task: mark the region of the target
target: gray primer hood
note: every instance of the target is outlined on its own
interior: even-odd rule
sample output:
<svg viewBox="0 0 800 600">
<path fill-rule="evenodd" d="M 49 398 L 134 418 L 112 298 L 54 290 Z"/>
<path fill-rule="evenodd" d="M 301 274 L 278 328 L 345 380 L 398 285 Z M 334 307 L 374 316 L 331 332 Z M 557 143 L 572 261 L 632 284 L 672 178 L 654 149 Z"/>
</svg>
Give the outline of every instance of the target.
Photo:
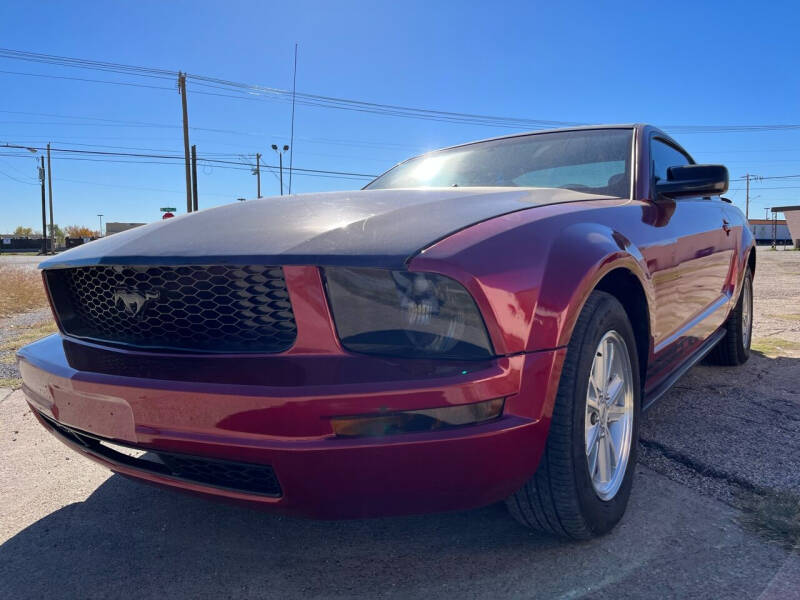
<svg viewBox="0 0 800 600">
<path fill-rule="evenodd" d="M 401 269 L 408 259 L 435 242 L 457 231 L 494 217 L 538 206 L 565 202 L 595 200 L 603 197 L 562 189 L 536 188 L 432 188 L 428 189 L 392 189 L 321 193 L 275 197 L 230 204 L 154 223 L 88 243 L 43 261 L 40 268 L 112 264 L 222 264 L 329 265 L 372 266 Z"/>
</svg>

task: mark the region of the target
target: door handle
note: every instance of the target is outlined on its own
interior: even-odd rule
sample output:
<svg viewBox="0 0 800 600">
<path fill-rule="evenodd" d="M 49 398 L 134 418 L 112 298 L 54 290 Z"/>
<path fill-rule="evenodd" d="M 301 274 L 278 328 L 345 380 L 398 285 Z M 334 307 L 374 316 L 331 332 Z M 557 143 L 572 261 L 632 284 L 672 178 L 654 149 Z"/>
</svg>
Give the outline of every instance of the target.
<svg viewBox="0 0 800 600">
<path fill-rule="evenodd" d="M 731 230 L 731 228 L 728 221 L 724 219 L 723 218 L 723 222 L 722 227 L 726 234 L 729 235 Z"/>
</svg>

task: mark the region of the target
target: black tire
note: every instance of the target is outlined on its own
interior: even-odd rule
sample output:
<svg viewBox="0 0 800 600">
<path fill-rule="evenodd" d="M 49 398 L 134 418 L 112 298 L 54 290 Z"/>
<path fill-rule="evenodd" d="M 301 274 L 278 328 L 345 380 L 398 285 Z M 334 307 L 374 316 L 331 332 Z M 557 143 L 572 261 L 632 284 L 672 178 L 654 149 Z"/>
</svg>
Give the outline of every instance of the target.
<svg viewBox="0 0 800 600">
<path fill-rule="evenodd" d="M 586 539 L 604 534 L 613 528 L 623 515 L 629 499 L 637 456 L 639 418 L 641 402 L 641 388 L 635 338 L 625 310 L 616 298 L 604 292 L 596 291 L 591 294 L 581 312 L 568 345 L 545 449 L 536 473 L 523 487 L 505 501 L 512 516 L 525 526 L 551 534 L 576 539 Z M 624 477 L 617 493 L 608 501 L 602 500 L 594 490 L 586 457 L 584 431 L 587 388 L 596 349 L 602 337 L 614 329 L 625 340 L 632 369 L 634 402 L 631 448 Z"/>
<path fill-rule="evenodd" d="M 737 366 L 746 362 L 749 358 L 752 335 L 753 311 L 752 278 L 752 271 L 748 268 L 745 274 L 738 302 L 723 325 L 726 334 L 707 356 L 705 362 L 712 365 L 725 366 Z M 746 296 L 745 291 L 749 291 L 750 305 L 750 318 L 746 335 L 743 315 L 743 309 Z"/>
</svg>

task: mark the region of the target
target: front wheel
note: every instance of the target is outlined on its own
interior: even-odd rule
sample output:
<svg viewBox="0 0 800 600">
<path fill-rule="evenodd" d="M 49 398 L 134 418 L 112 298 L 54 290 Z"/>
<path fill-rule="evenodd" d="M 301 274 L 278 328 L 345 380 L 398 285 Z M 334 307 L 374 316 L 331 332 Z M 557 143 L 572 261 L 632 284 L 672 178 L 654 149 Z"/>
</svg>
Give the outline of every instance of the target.
<svg viewBox="0 0 800 600">
<path fill-rule="evenodd" d="M 640 378 L 634 334 L 622 304 L 609 294 L 597 291 L 591 294 L 580 314 L 568 346 L 544 454 L 536 473 L 524 486 L 506 501 L 511 514 L 524 525 L 549 533 L 577 539 L 585 539 L 608 532 L 622 517 L 628 502 L 636 460 L 640 403 Z"/>
</svg>

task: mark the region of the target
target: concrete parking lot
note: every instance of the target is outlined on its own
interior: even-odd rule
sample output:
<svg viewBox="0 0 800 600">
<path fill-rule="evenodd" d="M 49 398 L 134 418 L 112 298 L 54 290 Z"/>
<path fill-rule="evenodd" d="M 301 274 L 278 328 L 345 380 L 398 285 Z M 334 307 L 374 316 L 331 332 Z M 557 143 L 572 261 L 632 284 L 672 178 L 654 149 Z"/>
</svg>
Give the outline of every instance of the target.
<svg viewBox="0 0 800 600">
<path fill-rule="evenodd" d="M 311 598 L 639 598 L 800 598 L 800 252 L 760 250 L 755 285 L 756 314 L 753 356 L 742 369 L 696 366 L 643 418 L 640 462 L 629 509 L 619 527 L 604 538 L 584 543 L 568 542 L 525 531 L 507 516 L 502 504 L 459 513 L 357 521 L 321 522 L 293 519 L 217 504 L 131 482 L 77 456 L 45 432 L 29 414 L 21 391 L 0 390 L 0 597 L 136 598 Z"/>
</svg>

